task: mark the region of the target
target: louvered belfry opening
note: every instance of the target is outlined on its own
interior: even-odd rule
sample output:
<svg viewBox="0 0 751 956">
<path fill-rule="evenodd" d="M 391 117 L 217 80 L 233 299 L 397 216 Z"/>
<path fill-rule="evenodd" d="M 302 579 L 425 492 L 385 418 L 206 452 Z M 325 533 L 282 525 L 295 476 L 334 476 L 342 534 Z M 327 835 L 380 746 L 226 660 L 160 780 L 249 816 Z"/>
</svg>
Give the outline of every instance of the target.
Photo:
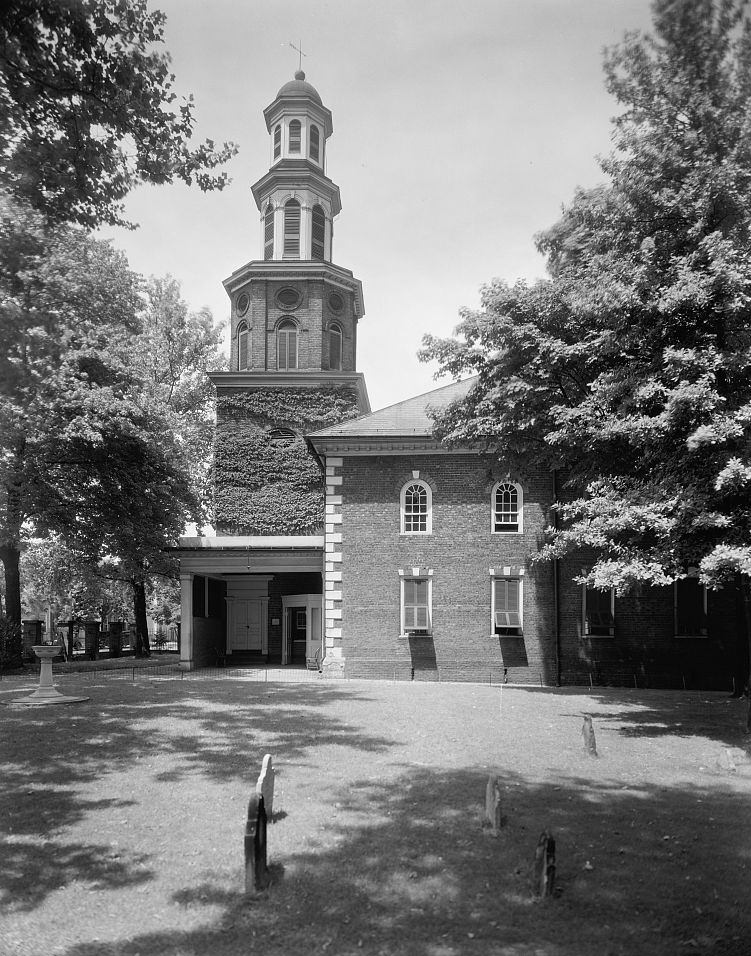
<svg viewBox="0 0 751 956">
<path fill-rule="evenodd" d="M 300 153 L 301 149 L 301 124 L 299 120 L 292 120 L 289 124 L 289 153 Z"/>
<path fill-rule="evenodd" d="M 325 216 L 323 208 L 319 205 L 314 205 L 312 212 L 311 255 L 312 259 L 323 261 L 325 254 Z"/>
<path fill-rule="evenodd" d="M 297 200 L 291 199 L 285 204 L 284 213 L 284 241 L 283 256 L 286 258 L 299 258 L 300 254 L 300 239 L 301 209 L 300 204 Z"/>
<path fill-rule="evenodd" d="M 274 246 L 274 208 L 271 202 L 266 206 L 264 221 L 264 260 L 270 260 L 273 258 Z"/>
<path fill-rule="evenodd" d="M 274 130 L 273 149 L 273 156 L 274 160 L 279 159 L 281 155 L 281 125 L 277 125 Z"/>
<path fill-rule="evenodd" d="M 310 139 L 309 152 L 310 158 L 316 162 L 320 162 L 320 134 L 317 126 L 313 125 L 310 128 Z"/>
</svg>

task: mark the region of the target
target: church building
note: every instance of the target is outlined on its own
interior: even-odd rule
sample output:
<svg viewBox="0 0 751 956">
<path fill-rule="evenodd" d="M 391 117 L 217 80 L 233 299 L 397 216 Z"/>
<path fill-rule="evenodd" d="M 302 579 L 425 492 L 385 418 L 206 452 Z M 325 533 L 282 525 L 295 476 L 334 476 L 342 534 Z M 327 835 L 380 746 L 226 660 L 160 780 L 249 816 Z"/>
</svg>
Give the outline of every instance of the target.
<svg viewBox="0 0 751 956">
<path fill-rule="evenodd" d="M 259 257 L 237 268 L 224 283 L 231 305 L 231 370 L 210 375 L 218 398 L 213 479 L 216 536 L 181 539 L 181 663 L 189 668 L 226 663 L 312 666 L 326 677 L 508 681 L 544 685 L 601 683 L 731 688 L 737 610 L 731 595 L 708 591 L 692 576 L 669 588 L 652 588 L 623 599 L 574 582 L 587 563 L 582 558 L 537 565 L 530 561 L 554 515 L 552 507 L 559 494 L 554 473 L 510 472 L 501 457 L 471 449 L 447 449 L 433 435 L 431 413 L 466 395 L 474 380 L 456 382 L 381 410 L 371 411 L 363 375 L 357 371 L 357 331 L 365 313 L 361 281 L 333 260 L 333 223 L 341 208 L 339 189 L 327 175 L 326 152 L 333 131 L 332 114 L 300 70 L 264 111 L 271 167 L 251 188 L 259 213 Z"/>
</svg>

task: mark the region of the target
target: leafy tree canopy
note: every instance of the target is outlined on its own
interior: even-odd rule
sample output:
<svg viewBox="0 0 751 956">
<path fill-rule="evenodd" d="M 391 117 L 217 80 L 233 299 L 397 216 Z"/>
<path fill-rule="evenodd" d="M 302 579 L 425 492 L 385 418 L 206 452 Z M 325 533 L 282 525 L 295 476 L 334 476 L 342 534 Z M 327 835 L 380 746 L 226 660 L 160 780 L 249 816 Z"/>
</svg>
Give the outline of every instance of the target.
<svg viewBox="0 0 751 956">
<path fill-rule="evenodd" d="M 162 50 L 165 16 L 159 11 L 149 11 L 146 0 L 5 0 L 0 18 L 0 174 L 2 187 L 43 212 L 51 222 L 74 222 L 89 228 L 102 224 L 130 225 L 122 219 L 122 200 L 137 183 L 195 182 L 202 190 L 221 189 L 228 181 L 225 173 L 211 173 L 237 152 L 233 143 L 217 147 L 210 139 L 192 149 L 190 145 L 195 122 L 192 96 L 177 105 L 168 55 Z"/>
<path fill-rule="evenodd" d="M 751 35 L 745 0 L 655 0 L 653 35 L 630 34 L 605 55 L 606 84 L 621 108 L 613 123 L 614 151 L 600 162 L 607 181 L 594 189 L 579 190 L 554 226 L 537 237 L 538 249 L 546 256 L 550 278 L 531 285 L 497 280 L 483 289 L 481 311 L 464 313 L 455 339 L 424 338 L 423 359 L 438 359 L 441 373 L 478 375 L 477 384 L 464 403 L 454 407 L 437 421 L 438 432 L 449 442 L 484 444 L 508 460 L 563 470 L 576 497 L 562 509 L 565 522 L 542 553 L 549 558 L 586 545 L 598 556 L 589 579 L 598 586 L 626 590 L 638 580 L 665 584 L 699 564 L 708 583 L 751 573 Z"/>
<path fill-rule="evenodd" d="M 126 578 L 141 583 L 148 567 L 198 514 L 197 498 L 186 462 L 190 459 L 169 415 L 145 381 L 137 359 L 144 307 L 141 279 L 129 270 L 122 254 L 68 226 L 49 231 L 42 217 L 0 196 L 0 329 L 4 346 L 0 353 L 0 557 L 5 567 L 7 611 L 10 617 L 20 620 L 19 556 L 24 535 L 57 532 L 67 545 L 96 564 L 103 555 L 118 556 Z"/>
</svg>

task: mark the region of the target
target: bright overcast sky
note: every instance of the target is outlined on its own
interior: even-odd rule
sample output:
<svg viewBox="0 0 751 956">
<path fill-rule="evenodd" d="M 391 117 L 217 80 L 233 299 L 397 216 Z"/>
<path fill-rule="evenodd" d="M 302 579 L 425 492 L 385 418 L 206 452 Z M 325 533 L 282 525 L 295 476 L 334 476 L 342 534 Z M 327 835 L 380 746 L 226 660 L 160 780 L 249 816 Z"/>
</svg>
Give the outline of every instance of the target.
<svg viewBox="0 0 751 956">
<path fill-rule="evenodd" d="M 479 287 L 494 277 L 535 279 L 545 272 L 532 241 L 535 233 L 553 223 L 577 186 L 591 186 L 603 179 L 594 157 L 610 150 L 610 118 L 617 109 L 603 88 L 602 50 L 633 29 L 650 29 L 649 0 L 227 0 L 153 0 L 167 15 L 166 47 L 172 55 L 177 92 L 195 94 L 198 138 L 235 141 L 241 149 L 228 168 L 233 183 L 224 192 L 203 194 L 195 187 L 141 187 L 128 200 L 127 214 L 141 225 L 134 233 L 108 231 L 139 273 L 177 277 L 192 310 L 207 305 L 227 330 L 230 305 L 221 281 L 249 260 L 261 258 L 259 216 L 249 187 L 267 171 L 271 153 L 262 112 L 297 69 L 298 59 L 288 42 L 302 43 L 306 76 L 333 114 L 334 133 L 327 146 L 327 175 L 341 187 L 342 211 L 334 223 L 333 260 L 363 281 L 365 312 L 358 333 L 358 369 L 364 372 L 373 409 L 434 388 L 433 369 L 416 358 L 423 333 L 451 334 L 462 307 L 477 307 Z"/>
</svg>

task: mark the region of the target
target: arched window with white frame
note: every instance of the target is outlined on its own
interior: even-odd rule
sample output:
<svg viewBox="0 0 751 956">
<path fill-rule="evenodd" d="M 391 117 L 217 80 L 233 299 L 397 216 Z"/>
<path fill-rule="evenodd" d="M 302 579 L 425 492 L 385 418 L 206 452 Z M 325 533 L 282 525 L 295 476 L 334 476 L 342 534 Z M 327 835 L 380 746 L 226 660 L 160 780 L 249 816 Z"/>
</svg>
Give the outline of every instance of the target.
<svg viewBox="0 0 751 956">
<path fill-rule="evenodd" d="M 283 319 L 277 327 L 277 369 L 283 371 L 297 369 L 298 365 L 297 334 L 297 325 L 290 319 Z"/>
<path fill-rule="evenodd" d="M 329 328 L 328 336 L 329 348 L 329 370 L 342 370 L 342 329 L 338 324 L 334 323 Z"/>
<path fill-rule="evenodd" d="M 424 481 L 416 479 L 408 482 L 402 487 L 400 504 L 401 518 L 401 534 L 432 534 L 432 492 L 430 486 Z"/>
<path fill-rule="evenodd" d="M 249 342 L 249 331 L 246 321 L 241 321 L 237 328 L 237 365 L 238 371 L 247 370 L 248 366 L 249 352 L 248 346 Z"/>
<path fill-rule="evenodd" d="M 300 258 L 301 205 L 296 199 L 289 199 L 284 206 L 284 229 L 283 252 L 284 258 Z"/>
<path fill-rule="evenodd" d="M 519 484 L 508 481 L 501 481 L 494 486 L 491 497 L 492 523 L 492 533 L 520 533 L 523 529 L 523 491 Z"/>
</svg>

